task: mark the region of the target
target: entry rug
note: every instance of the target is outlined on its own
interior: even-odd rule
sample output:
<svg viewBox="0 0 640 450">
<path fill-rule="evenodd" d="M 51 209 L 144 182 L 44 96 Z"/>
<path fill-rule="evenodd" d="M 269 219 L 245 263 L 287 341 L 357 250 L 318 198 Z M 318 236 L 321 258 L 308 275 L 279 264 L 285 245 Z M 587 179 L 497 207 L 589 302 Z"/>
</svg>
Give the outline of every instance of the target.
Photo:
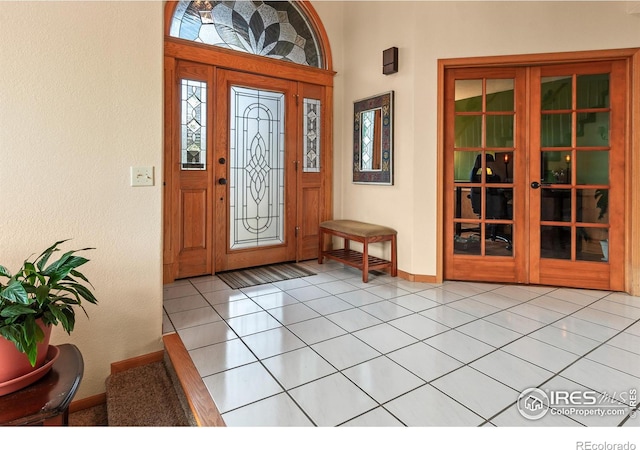
<svg viewBox="0 0 640 450">
<path fill-rule="evenodd" d="M 234 289 L 244 288 L 264 284 L 315 275 L 314 272 L 298 264 L 291 263 L 270 265 L 245 269 L 216 273 L 216 276 L 224 281 L 229 286 Z"/>
</svg>

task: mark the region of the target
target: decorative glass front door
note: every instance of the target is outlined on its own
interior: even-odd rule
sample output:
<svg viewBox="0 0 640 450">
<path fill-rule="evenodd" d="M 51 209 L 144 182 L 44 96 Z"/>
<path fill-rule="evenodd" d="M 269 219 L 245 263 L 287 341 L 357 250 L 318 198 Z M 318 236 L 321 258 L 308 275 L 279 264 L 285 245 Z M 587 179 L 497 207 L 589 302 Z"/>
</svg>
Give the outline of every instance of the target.
<svg viewBox="0 0 640 450">
<path fill-rule="evenodd" d="M 219 145 L 216 151 L 216 196 L 217 202 L 216 271 L 226 270 L 295 259 L 295 165 L 295 129 L 290 122 L 295 117 L 295 106 L 287 103 L 293 96 L 295 85 L 291 82 L 235 72 L 219 71 L 218 80 L 217 111 L 228 111 L 228 117 L 218 120 L 216 131 Z"/>
</svg>

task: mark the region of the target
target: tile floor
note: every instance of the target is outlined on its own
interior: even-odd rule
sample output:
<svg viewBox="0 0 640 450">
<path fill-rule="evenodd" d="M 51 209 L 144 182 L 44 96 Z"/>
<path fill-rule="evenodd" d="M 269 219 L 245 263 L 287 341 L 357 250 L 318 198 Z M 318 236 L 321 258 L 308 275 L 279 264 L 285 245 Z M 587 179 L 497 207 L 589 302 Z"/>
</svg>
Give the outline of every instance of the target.
<svg viewBox="0 0 640 450">
<path fill-rule="evenodd" d="M 304 262 L 318 275 L 233 291 L 215 276 L 195 278 L 164 286 L 164 333 L 178 332 L 228 426 L 498 426 L 562 426 L 640 426 L 640 416 L 634 396 L 640 387 L 640 297 L 601 291 L 461 282 L 415 283 L 384 275 L 370 276 L 369 284 L 362 283 L 360 272 L 333 261 L 320 265 L 314 261 Z M 516 402 L 521 391 L 534 386 L 548 392 L 595 392 L 605 416 L 587 415 L 582 408 L 550 411 L 540 420 L 528 420 L 519 413 Z"/>
</svg>

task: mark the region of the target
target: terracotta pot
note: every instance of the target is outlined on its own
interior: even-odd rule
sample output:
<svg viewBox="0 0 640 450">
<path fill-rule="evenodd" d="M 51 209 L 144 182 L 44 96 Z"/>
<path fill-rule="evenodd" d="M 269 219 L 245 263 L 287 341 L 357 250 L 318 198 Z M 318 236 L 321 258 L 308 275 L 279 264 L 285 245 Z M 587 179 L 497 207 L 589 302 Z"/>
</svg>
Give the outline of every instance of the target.
<svg viewBox="0 0 640 450">
<path fill-rule="evenodd" d="M 45 364 L 47 356 L 52 326 L 44 326 L 40 319 L 36 323 L 41 327 L 45 335 L 44 339 L 38 346 L 36 364 L 32 367 L 26 354 L 20 352 L 16 349 L 15 344 L 0 336 L 0 384 L 20 377 L 38 369 Z"/>
</svg>

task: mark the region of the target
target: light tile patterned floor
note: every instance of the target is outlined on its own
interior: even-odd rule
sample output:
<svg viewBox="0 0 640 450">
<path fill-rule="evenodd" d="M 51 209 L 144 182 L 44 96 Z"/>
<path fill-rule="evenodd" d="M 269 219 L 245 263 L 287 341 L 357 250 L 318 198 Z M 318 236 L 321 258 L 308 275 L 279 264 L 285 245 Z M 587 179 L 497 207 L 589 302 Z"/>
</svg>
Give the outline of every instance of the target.
<svg viewBox="0 0 640 450">
<path fill-rule="evenodd" d="M 215 276 L 181 280 L 164 287 L 164 333 L 178 332 L 228 426 L 574 426 L 640 426 L 640 415 L 632 394 L 640 389 L 640 298 L 618 293 L 560 288 L 457 282 L 438 284 L 414 283 L 384 275 L 371 275 L 369 283 L 363 284 L 360 272 L 331 261 L 322 265 L 314 261 L 304 263 L 318 275 L 233 291 Z M 531 386 L 550 391 L 594 392 L 606 399 L 603 408 L 623 415 L 589 416 L 580 411 L 546 415 L 538 420 L 526 419 L 517 409 L 518 394 Z"/>
</svg>

